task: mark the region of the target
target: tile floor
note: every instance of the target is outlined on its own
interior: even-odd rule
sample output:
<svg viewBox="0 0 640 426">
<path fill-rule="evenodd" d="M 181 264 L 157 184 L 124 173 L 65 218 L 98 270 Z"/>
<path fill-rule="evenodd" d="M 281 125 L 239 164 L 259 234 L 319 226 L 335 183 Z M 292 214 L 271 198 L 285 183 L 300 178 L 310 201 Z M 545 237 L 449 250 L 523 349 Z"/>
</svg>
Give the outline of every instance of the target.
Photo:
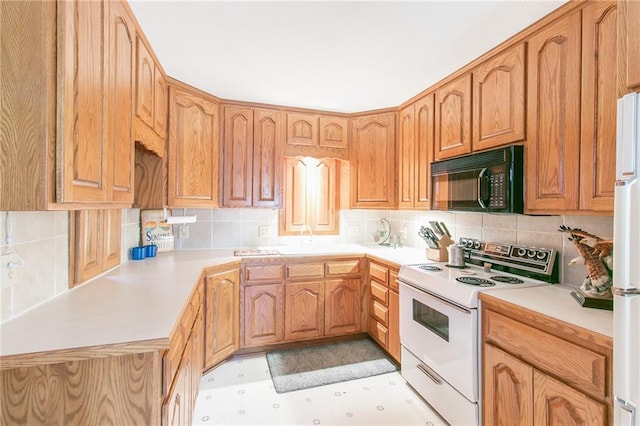
<svg viewBox="0 0 640 426">
<path fill-rule="evenodd" d="M 279 394 L 275 392 L 264 353 L 233 358 L 203 376 L 193 418 L 193 425 L 416 425 L 441 426 L 446 424 L 406 383 L 399 372 L 391 373 L 292 392 Z"/>
</svg>

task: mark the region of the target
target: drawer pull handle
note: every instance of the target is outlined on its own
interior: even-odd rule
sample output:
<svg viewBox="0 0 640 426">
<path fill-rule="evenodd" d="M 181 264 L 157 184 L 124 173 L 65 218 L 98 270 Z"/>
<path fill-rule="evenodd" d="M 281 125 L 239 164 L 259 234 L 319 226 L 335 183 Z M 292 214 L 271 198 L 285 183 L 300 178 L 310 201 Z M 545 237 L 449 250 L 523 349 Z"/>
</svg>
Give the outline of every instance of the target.
<svg viewBox="0 0 640 426">
<path fill-rule="evenodd" d="M 416 367 L 424 374 L 435 383 L 435 384 L 440 385 L 442 384 L 442 380 L 437 376 L 437 374 L 430 369 L 425 365 L 423 364 L 418 364 Z"/>
</svg>

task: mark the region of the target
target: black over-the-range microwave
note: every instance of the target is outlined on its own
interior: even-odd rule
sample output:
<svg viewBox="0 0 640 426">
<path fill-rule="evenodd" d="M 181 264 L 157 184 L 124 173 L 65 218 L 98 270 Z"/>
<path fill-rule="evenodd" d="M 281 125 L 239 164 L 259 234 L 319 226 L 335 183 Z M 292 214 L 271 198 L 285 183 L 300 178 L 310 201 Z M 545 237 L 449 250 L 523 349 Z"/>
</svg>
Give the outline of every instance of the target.
<svg viewBox="0 0 640 426">
<path fill-rule="evenodd" d="M 432 209 L 505 213 L 523 213 L 523 147 L 518 145 L 489 151 L 476 153 L 456 158 L 431 163 L 432 195 Z"/>
</svg>

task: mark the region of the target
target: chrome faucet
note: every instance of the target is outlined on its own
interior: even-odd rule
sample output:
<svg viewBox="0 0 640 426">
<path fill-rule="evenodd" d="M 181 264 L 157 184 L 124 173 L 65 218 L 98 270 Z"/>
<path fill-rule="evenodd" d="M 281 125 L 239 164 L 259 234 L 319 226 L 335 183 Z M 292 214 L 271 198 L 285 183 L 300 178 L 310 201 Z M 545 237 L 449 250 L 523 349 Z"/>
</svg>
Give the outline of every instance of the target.
<svg viewBox="0 0 640 426">
<path fill-rule="evenodd" d="M 312 229 L 308 224 L 307 226 L 306 224 L 302 226 L 300 233 L 301 236 L 305 235 L 304 234 L 305 229 L 307 229 L 309 232 L 309 244 L 312 244 L 312 238 L 313 236 Z"/>
</svg>

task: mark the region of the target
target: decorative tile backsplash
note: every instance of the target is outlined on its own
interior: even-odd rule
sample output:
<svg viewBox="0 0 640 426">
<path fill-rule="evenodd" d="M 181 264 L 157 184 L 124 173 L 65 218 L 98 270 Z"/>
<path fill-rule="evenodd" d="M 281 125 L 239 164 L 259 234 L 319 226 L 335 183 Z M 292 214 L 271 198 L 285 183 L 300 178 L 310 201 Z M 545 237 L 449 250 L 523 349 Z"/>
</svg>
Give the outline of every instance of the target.
<svg viewBox="0 0 640 426">
<path fill-rule="evenodd" d="M 385 217 L 390 222 L 392 236 L 404 235 L 403 245 L 426 249 L 426 245 L 417 234 L 419 228 L 431 220 L 444 221 L 456 239 L 467 237 L 557 249 L 560 254 L 560 276 L 565 283 L 579 286 L 587 272 L 583 265 L 566 266 L 569 261 L 578 255 L 572 243 L 557 229 L 563 224 L 572 227 L 578 227 L 604 238 L 613 237 L 613 218 L 609 216 L 536 216 L 401 210 L 341 210 L 340 215 L 340 235 L 330 236 L 312 235 L 313 244 L 357 243 L 374 245 L 380 219 Z M 0 248 L 3 255 L 11 250 L 6 242 L 7 232 L 12 236 L 12 248 L 20 257 L 24 265 L 13 269 L 13 278 L 7 279 L 5 255 L 0 266 L 0 322 L 10 319 L 68 290 L 69 212 L 4 212 L 0 214 Z M 188 238 L 180 235 L 180 225 L 174 225 L 175 250 L 217 248 L 246 248 L 309 243 L 309 235 L 278 236 L 278 209 L 181 209 L 173 211 L 175 215 L 197 215 L 197 223 L 186 225 Z M 139 209 L 124 209 L 123 213 L 122 234 L 122 263 L 127 262 L 129 248 L 138 245 L 140 240 Z"/>
</svg>

